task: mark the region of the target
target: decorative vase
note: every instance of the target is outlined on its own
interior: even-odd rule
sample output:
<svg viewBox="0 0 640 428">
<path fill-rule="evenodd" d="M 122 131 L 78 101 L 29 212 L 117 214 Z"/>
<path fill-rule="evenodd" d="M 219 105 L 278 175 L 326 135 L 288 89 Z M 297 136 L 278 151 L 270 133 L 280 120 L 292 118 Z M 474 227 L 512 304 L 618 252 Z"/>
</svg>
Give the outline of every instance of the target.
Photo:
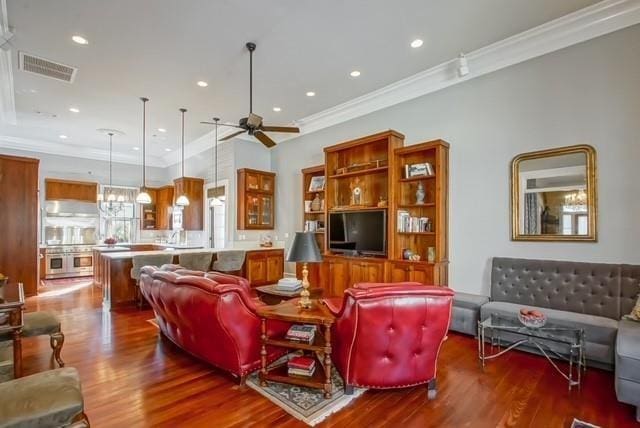
<svg viewBox="0 0 640 428">
<path fill-rule="evenodd" d="M 428 247 L 427 256 L 427 258 L 428 262 L 433 263 L 435 262 L 435 255 L 436 257 L 435 247 Z"/>
<path fill-rule="evenodd" d="M 408 260 L 413 256 L 413 252 L 409 249 L 404 249 L 403 252 L 403 259 Z"/>
<path fill-rule="evenodd" d="M 311 204 L 311 210 L 314 211 L 320 211 L 321 209 L 322 204 L 318 194 L 316 194 Z"/>
<path fill-rule="evenodd" d="M 419 204 L 424 204 L 425 194 L 425 190 L 423 185 L 421 181 L 420 183 L 419 181 L 416 193 L 416 204 L 421 205 Z"/>
</svg>

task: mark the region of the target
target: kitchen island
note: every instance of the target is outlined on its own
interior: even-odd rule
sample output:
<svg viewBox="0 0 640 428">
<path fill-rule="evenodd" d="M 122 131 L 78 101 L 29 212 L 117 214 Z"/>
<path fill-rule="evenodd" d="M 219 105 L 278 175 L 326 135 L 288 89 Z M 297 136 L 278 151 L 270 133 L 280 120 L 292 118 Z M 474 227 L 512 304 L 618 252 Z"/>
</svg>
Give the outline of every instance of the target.
<svg viewBox="0 0 640 428">
<path fill-rule="evenodd" d="M 108 311 L 119 307 L 134 306 L 136 298 L 137 286 L 130 273 L 133 266 L 132 258 L 137 255 L 171 254 L 173 258 L 173 263 L 177 264 L 181 254 L 209 251 L 213 252 L 212 263 L 217 259 L 217 254 L 229 250 L 197 249 L 177 249 L 173 248 L 157 249 L 151 249 L 144 251 L 131 251 L 123 246 L 116 250 L 99 247 L 94 247 L 94 285 L 102 288 L 103 302 L 103 309 Z M 262 285 L 262 281 L 257 279 L 264 277 L 275 281 L 282 277 L 284 268 L 284 248 L 259 248 L 246 249 L 245 265 L 242 269 L 243 275 L 246 271 L 252 285 Z M 256 278 L 253 282 L 251 278 Z"/>
</svg>

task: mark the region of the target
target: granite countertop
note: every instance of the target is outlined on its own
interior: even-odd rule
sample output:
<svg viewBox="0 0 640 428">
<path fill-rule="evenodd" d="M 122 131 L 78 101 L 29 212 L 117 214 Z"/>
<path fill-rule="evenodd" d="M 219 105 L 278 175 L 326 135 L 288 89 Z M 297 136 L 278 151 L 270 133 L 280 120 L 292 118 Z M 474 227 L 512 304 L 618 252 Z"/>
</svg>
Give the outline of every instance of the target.
<svg viewBox="0 0 640 428">
<path fill-rule="evenodd" d="M 210 251 L 216 253 L 233 250 L 235 249 L 224 249 L 220 250 L 199 248 L 197 249 L 178 249 L 171 247 L 164 250 L 148 251 L 132 251 L 110 252 L 102 255 L 113 260 L 126 259 L 139 255 L 149 255 L 170 254 L 175 255 L 192 253 L 196 253 L 204 251 Z M 281 250 L 285 250 L 281 247 L 271 247 L 269 248 L 257 247 L 255 248 L 243 248 L 244 251 L 258 251 Z"/>
</svg>

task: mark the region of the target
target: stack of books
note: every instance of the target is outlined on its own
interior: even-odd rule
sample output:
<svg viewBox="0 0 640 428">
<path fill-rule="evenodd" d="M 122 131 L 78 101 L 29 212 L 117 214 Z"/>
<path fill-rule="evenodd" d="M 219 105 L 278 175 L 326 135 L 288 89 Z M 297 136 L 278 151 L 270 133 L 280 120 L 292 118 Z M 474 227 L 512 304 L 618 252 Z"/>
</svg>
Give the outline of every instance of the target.
<svg viewBox="0 0 640 428">
<path fill-rule="evenodd" d="M 431 220 L 427 217 L 415 217 L 411 216 L 409 212 L 401 210 L 397 211 L 398 218 L 398 222 L 397 226 L 398 232 L 430 232 L 432 228 Z"/>
<path fill-rule="evenodd" d="M 310 377 L 314 374 L 316 367 L 316 362 L 314 358 L 307 357 L 301 356 L 297 356 L 290 359 L 287 364 L 288 370 L 288 374 L 291 375 Z"/>
<path fill-rule="evenodd" d="M 284 278 L 279 280 L 275 288 L 281 291 L 294 292 L 299 290 L 302 286 L 302 281 L 295 278 Z"/>
<path fill-rule="evenodd" d="M 289 328 L 285 337 L 288 340 L 303 343 L 309 344 L 313 343 L 315 337 L 316 329 L 316 325 L 294 325 Z"/>
</svg>

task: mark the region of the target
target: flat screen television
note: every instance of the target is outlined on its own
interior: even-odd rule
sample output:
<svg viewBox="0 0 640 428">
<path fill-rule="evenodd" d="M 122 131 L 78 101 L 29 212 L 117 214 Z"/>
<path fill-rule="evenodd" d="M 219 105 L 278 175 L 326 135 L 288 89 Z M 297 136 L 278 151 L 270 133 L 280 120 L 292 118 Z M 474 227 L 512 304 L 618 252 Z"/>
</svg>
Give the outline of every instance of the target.
<svg viewBox="0 0 640 428">
<path fill-rule="evenodd" d="M 386 255 L 387 251 L 386 244 L 386 210 L 368 210 L 366 211 L 355 211 L 335 212 L 329 213 L 329 250 L 336 252 L 369 255 Z"/>
</svg>

